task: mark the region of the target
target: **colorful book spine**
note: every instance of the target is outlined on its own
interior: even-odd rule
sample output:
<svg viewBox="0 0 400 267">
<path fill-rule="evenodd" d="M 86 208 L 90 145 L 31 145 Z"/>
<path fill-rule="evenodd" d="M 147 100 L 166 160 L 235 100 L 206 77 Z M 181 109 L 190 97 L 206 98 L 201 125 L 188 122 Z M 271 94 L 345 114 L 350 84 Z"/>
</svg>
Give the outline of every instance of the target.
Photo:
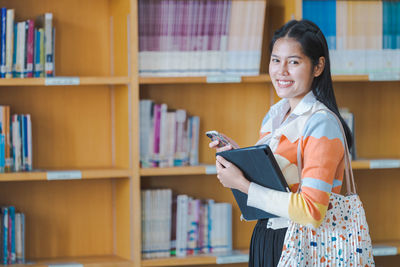
<svg viewBox="0 0 400 267">
<path fill-rule="evenodd" d="M 26 71 L 26 76 L 24 77 L 33 77 L 33 69 L 34 43 L 34 21 L 32 20 L 27 20 L 26 26 L 27 28 L 26 50 L 26 63 L 27 61 L 25 73 Z"/>
<path fill-rule="evenodd" d="M 7 10 L 6 27 L 6 73 L 5 77 L 8 78 L 12 78 L 13 64 L 14 44 L 14 9 L 9 9 Z"/>
<path fill-rule="evenodd" d="M 1 126 L 0 137 L 0 171 L 1 173 L 5 172 L 5 134 L 3 133 L 4 129 L 2 124 Z"/>
<path fill-rule="evenodd" d="M 2 214 L 2 230 L 1 228 L 2 234 L 2 244 L 3 248 L 2 253 L 2 263 L 5 265 L 7 265 L 8 261 L 8 221 L 9 223 L 8 216 L 9 218 L 8 211 L 8 207 L 3 207 L 1 208 Z"/>
<path fill-rule="evenodd" d="M 6 32 L 7 26 L 6 22 L 7 14 L 7 9 L 5 8 L 1 8 L 0 11 L 1 28 L 0 33 L 0 78 L 5 78 L 6 74 Z"/>
<path fill-rule="evenodd" d="M 9 216 L 8 235 L 8 264 L 14 264 L 16 263 L 15 244 L 15 207 L 11 206 L 8 207 L 9 212 Z"/>
</svg>

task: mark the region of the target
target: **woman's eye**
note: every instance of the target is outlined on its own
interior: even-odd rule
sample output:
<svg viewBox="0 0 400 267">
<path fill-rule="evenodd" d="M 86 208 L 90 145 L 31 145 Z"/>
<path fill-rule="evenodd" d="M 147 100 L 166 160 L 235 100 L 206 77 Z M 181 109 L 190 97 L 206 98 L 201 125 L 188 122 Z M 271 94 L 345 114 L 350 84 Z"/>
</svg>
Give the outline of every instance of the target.
<svg viewBox="0 0 400 267">
<path fill-rule="evenodd" d="M 278 59 L 274 58 L 272 58 L 271 61 L 275 63 L 278 63 L 280 61 Z"/>
<path fill-rule="evenodd" d="M 294 60 L 293 60 L 288 63 L 292 64 L 299 64 L 299 62 Z"/>
</svg>

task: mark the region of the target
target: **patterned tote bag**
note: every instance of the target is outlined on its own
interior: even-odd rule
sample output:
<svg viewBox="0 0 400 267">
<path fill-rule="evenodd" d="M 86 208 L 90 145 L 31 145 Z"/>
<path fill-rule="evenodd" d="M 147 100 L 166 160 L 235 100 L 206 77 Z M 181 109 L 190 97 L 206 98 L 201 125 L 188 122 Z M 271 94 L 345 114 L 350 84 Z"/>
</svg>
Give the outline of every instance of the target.
<svg viewBox="0 0 400 267">
<path fill-rule="evenodd" d="M 310 226 L 304 226 L 291 221 L 285 237 L 282 253 L 278 266 L 282 267 L 307 266 L 375 266 L 372 251 L 371 240 L 365 214 L 362 203 L 356 191 L 347 142 L 341 122 L 335 114 L 329 110 L 323 109 L 312 112 L 324 111 L 329 112 L 334 115 L 338 121 L 344 136 L 345 146 L 345 179 L 347 191 L 347 196 L 331 193 L 328 209 L 325 217 L 321 225 L 317 228 Z M 302 165 L 300 149 L 300 141 L 297 154 L 299 173 L 301 173 Z"/>
</svg>

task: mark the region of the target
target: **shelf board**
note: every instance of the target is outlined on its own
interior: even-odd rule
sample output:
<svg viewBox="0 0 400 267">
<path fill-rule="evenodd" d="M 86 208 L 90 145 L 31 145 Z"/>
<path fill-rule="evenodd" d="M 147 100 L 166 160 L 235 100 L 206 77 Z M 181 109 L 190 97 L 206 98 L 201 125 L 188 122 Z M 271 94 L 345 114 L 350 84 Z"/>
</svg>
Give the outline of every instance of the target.
<svg viewBox="0 0 400 267">
<path fill-rule="evenodd" d="M 200 76 L 198 77 L 139 77 L 139 84 L 190 84 L 207 83 L 207 76 Z M 333 82 L 357 82 L 370 81 L 369 76 L 367 75 L 333 75 L 332 78 Z M 241 76 L 241 83 L 254 83 L 271 82 L 271 77 L 267 74 L 261 74 L 257 76 Z M 222 74 L 221 77 L 225 77 Z"/>
<path fill-rule="evenodd" d="M 70 76 L 65 77 L 61 77 L 41 78 L 4 78 L 0 79 L 0 86 L 34 86 L 57 85 L 121 85 L 130 83 L 130 78 L 125 76 L 92 76 L 88 77 Z M 76 81 L 79 81 L 79 84 L 76 84 Z"/>
<path fill-rule="evenodd" d="M 387 241 L 379 241 L 373 242 L 373 252 L 374 256 L 390 256 L 399 255 L 400 253 L 400 241 L 398 240 L 391 240 Z"/>
<path fill-rule="evenodd" d="M 140 171 L 140 175 L 143 176 L 162 176 L 183 175 L 197 175 L 212 174 L 216 174 L 216 170 L 215 165 L 200 165 L 196 166 L 175 167 L 159 168 L 141 168 Z"/>
<path fill-rule="evenodd" d="M 189 84 L 208 83 L 207 81 L 207 77 L 205 76 L 201 76 L 197 77 L 140 77 L 139 79 L 139 83 L 142 84 Z M 269 75 L 265 74 L 260 74 L 262 75 L 254 76 L 241 76 L 241 83 L 252 83 L 269 82 L 271 81 Z M 221 78 L 225 77 L 221 74 Z"/>
<path fill-rule="evenodd" d="M 128 169 L 107 168 L 109 169 L 85 169 L 63 170 L 35 170 L 28 172 L 20 172 L 0 173 L 0 182 L 13 181 L 37 181 L 52 180 L 49 178 L 48 180 L 49 175 L 53 175 L 49 177 L 60 177 L 57 179 L 52 179 L 53 180 L 58 180 L 77 179 L 76 177 L 71 179 L 71 175 L 73 176 L 79 173 L 82 179 L 99 179 L 122 178 L 126 178 L 132 176 L 132 171 Z"/>
<path fill-rule="evenodd" d="M 155 259 L 143 259 L 140 266 L 181 266 L 196 265 L 215 264 L 219 264 L 248 263 L 248 250 L 234 250 L 231 252 L 212 254 L 202 254 L 193 256 L 181 257 L 175 257 Z"/>
<path fill-rule="evenodd" d="M 333 82 L 357 82 L 370 81 L 369 76 L 370 75 L 333 75 L 332 78 Z"/>
<path fill-rule="evenodd" d="M 192 166 L 180 167 L 176 167 L 158 168 L 160 167 L 152 168 L 140 168 L 140 176 L 161 176 L 184 175 L 212 175 L 216 173 L 215 165 L 210 165 L 202 164 L 204 165 Z M 372 169 L 396 168 L 400 168 L 400 159 L 363 159 L 359 160 L 352 161 L 352 166 L 353 170 Z"/>
<path fill-rule="evenodd" d="M 116 256 L 102 256 L 84 257 L 62 258 L 57 258 L 38 260 L 29 261 L 24 264 L 18 264 L 12 266 L 19 266 L 40 267 L 44 266 L 46 267 L 57 266 L 59 265 L 71 267 L 89 266 L 94 267 L 131 267 L 133 264 L 133 262 Z"/>
<path fill-rule="evenodd" d="M 200 265 L 210 264 L 243 263 L 248 262 L 248 251 L 243 250 L 241 251 L 234 251 L 230 254 L 218 255 L 206 254 L 202 255 L 190 256 L 180 258 L 176 257 L 165 258 L 155 259 L 143 259 L 141 266 L 177 266 Z M 399 255 L 400 249 L 400 241 L 380 241 L 373 243 L 373 252 L 374 256 L 380 256 Z"/>
</svg>

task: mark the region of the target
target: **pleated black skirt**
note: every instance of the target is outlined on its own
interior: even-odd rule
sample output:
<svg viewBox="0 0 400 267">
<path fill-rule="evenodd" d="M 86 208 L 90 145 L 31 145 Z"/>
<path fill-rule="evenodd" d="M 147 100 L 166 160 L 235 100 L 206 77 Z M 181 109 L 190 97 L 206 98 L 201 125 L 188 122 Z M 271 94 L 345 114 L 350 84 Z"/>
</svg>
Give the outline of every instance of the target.
<svg viewBox="0 0 400 267">
<path fill-rule="evenodd" d="M 281 254 L 283 246 L 285 235 L 288 228 L 284 228 L 275 230 L 267 227 L 268 219 L 258 220 L 258 221 L 253 231 L 250 247 L 249 263 L 249 267 L 274 267 L 278 264 Z"/>
</svg>

